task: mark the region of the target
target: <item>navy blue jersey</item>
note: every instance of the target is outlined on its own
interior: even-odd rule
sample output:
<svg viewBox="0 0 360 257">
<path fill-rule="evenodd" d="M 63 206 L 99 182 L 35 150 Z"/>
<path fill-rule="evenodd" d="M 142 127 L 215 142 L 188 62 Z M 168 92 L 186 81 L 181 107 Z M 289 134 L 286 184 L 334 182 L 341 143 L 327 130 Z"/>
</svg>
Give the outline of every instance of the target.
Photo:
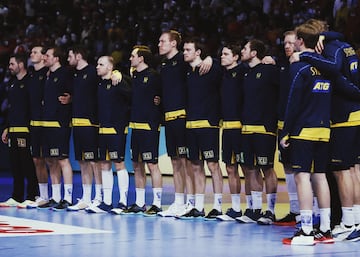
<svg viewBox="0 0 360 257">
<path fill-rule="evenodd" d="M 6 121 L 7 127 L 19 127 L 28 128 L 30 121 L 30 104 L 28 86 L 27 82 L 30 76 L 26 75 L 19 81 L 16 77 L 10 81 L 10 85 L 8 89 L 8 94 L 7 99 L 8 97 L 7 114 L 7 119 Z M 29 132 L 27 131 L 13 131 L 16 132 Z"/>
<path fill-rule="evenodd" d="M 179 51 L 175 56 L 170 59 L 164 59 L 161 64 L 160 71 L 161 78 L 162 84 L 162 104 L 165 114 L 165 120 L 170 120 L 185 116 L 186 96 L 186 68 L 188 65 L 184 60 L 183 54 Z"/>
<path fill-rule="evenodd" d="M 242 114 L 243 133 L 253 133 L 270 134 L 275 135 L 277 130 L 277 110 L 279 86 L 279 74 L 278 69 L 275 65 L 263 64 L 261 63 L 249 69 L 249 70 L 245 75 L 243 85 L 244 90 Z"/>
<path fill-rule="evenodd" d="M 47 67 L 44 67 L 39 70 L 35 71 L 35 70 L 30 71 L 29 74 L 28 87 L 30 92 L 30 102 L 31 120 L 35 121 L 39 121 L 43 118 L 41 117 L 42 113 L 42 105 L 44 89 L 44 85 L 46 80 L 48 69 Z"/>
<path fill-rule="evenodd" d="M 224 70 L 221 86 L 221 101 L 222 111 L 223 127 L 226 128 L 231 124 L 235 125 L 235 123 L 228 123 L 228 121 L 237 121 L 240 125 L 241 117 L 241 111 L 243 99 L 243 79 L 248 67 L 243 64 L 240 64 L 235 67 L 228 70 Z"/>
<path fill-rule="evenodd" d="M 316 141 L 329 141 L 330 133 L 330 119 L 331 97 L 331 85 L 330 80 L 324 78 L 321 74 L 319 70 L 307 63 L 303 62 L 298 62 L 291 64 L 290 69 L 291 86 L 285 115 L 284 126 L 281 137 L 288 136 L 298 139 Z"/>
<path fill-rule="evenodd" d="M 45 128 L 49 124 L 51 128 L 53 123 L 46 123 L 51 121 L 59 122 L 61 127 L 65 126 L 69 126 L 71 117 L 71 104 L 61 104 L 58 99 L 59 96 L 64 95 L 64 93 L 72 93 L 71 81 L 71 77 L 69 71 L 65 67 L 61 67 L 54 71 L 55 72 L 50 72 L 46 80 L 44 88 L 43 111 L 43 118 Z"/>
<path fill-rule="evenodd" d="M 199 74 L 199 67 L 193 68 L 189 66 L 186 74 L 187 94 L 187 104 L 186 108 L 187 118 L 187 128 L 206 128 L 219 126 L 221 112 L 220 97 L 222 72 L 219 64 L 214 63 L 208 73 L 203 75 Z"/>
<path fill-rule="evenodd" d="M 106 80 L 101 80 L 98 84 L 98 90 L 97 94 L 98 98 L 98 118 L 100 127 L 110 128 L 115 127 L 124 126 L 128 124 L 129 120 L 129 111 L 131 90 L 129 84 L 124 79 L 116 85 L 112 85 L 112 81 L 110 79 Z"/>
<path fill-rule="evenodd" d="M 97 118 L 97 102 L 98 100 L 97 95 L 99 79 L 95 67 L 91 65 L 87 65 L 86 67 L 80 70 L 75 70 L 73 77 L 73 85 L 72 106 L 72 110 L 73 124 L 75 127 L 77 122 L 81 123 L 87 121 L 89 124 L 94 125 L 98 123 Z"/>
<path fill-rule="evenodd" d="M 283 128 L 283 124 L 286 108 L 289 93 L 291 80 L 290 82 L 290 75 L 289 68 L 290 64 L 287 58 L 285 61 L 279 62 L 278 66 L 279 68 L 279 76 L 280 80 L 279 87 L 279 91 L 278 112 L 278 128 L 281 129 Z"/>
<path fill-rule="evenodd" d="M 131 110 L 130 127 L 134 129 L 157 130 L 159 129 L 162 114 L 160 106 L 154 104 L 154 100 L 155 96 L 161 96 L 161 79 L 159 74 L 154 69 L 148 68 L 140 72 L 134 72 L 132 80 L 132 101 Z"/>
</svg>

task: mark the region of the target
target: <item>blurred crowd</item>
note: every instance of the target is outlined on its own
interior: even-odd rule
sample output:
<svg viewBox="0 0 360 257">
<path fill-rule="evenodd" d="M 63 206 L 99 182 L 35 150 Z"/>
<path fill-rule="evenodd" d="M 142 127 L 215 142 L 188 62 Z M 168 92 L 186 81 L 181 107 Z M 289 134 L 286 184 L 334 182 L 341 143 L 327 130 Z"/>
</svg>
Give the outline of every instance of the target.
<svg viewBox="0 0 360 257">
<path fill-rule="evenodd" d="M 0 81 L 6 80 L 6 73 L 9 54 L 22 51 L 27 53 L 32 45 L 57 45 L 66 49 L 69 45 L 80 44 L 86 45 L 92 55 L 90 62 L 94 61 L 100 56 L 106 54 L 114 57 L 119 69 L 127 69 L 129 65 L 128 59 L 132 46 L 136 44 L 148 45 L 156 54 L 158 39 L 162 30 L 173 29 L 180 31 L 183 37 L 192 36 L 198 36 L 206 44 L 209 55 L 216 56 L 223 42 L 228 41 L 237 41 L 241 43 L 251 38 L 257 38 L 265 41 L 269 49 L 269 54 L 276 55 L 281 54 L 283 32 L 292 28 L 310 18 L 318 18 L 328 21 L 331 29 L 344 33 L 347 41 L 352 43 L 358 49 L 360 45 L 360 33 L 355 33 L 360 25 L 360 8 L 357 0 L 307 0 L 167 0 L 6 0 L 0 0 Z"/>
</svg>

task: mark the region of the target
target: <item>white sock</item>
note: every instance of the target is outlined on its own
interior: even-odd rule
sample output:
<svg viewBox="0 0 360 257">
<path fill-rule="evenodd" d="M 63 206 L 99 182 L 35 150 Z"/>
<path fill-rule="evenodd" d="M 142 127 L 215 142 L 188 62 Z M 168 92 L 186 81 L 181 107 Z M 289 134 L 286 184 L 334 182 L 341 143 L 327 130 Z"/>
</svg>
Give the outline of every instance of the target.
<svg viewBox="0 0 360 257">
<path fill-rule="evenodd" d="M 320 208 L 320 230 L 323 232 L 328 232 L 326 231 L 330 230 L 330 219 L 331 209 L 329 208 Z"/>
<path fill-rule="evenodd" d="M 65 200 L 71 204 L 72 204 L 72 196 L 73 188 L 73 184 L 64 184 L 64 200 Z"/>
<path fill-rule="evenodd" d="M 353 212 L 353 208 L 351 207 L 341 207 L 342 211 L 342 223 L 347 226 L 353 226 L 355 224 Z"/>
<path fill-rule="evenodd" d="M 136 203 L 139 207 L 143 207 L 145 204 L 145 189 L 143 188 L 137 188 L 135 189 L 136 193 Z"/>
<path fill-rule="evenodd" d="M 297 193 L 288 193 L 289 196 L 290 210 L 291 213 L 299 214 L 299 208 L 300 210 L 299 204 L 298 197 Z"/>
<path fill-rule="evenodd" d="M 39 183 L 38 186 L 39 184 L 39 189 L 40 197 L 45 200 L 48 200 L 49 199 L 48 188 L 48 183 Z"/>
<path fill-rule="evenodd" d="M 204 208 L 204 194 L 195 194 L 195 207 L 198 211 L 202 211 Z"/>
<path fill-rule="evenodd" d="M 262 209 L 262 192 L 258 191 L 251 191 L 251 195 L 253 203 L 253 208 L 251 209 Z"/>
<path fill-rule="evenodd" d="M 241 198 L 240 194 L 231 194 L 231 198 L 232 206 L 233 210 L 237 212 L 240 212 L 241 208 Z"/>
<path fill-rule="evenodd" d="M 175 202 L 174 200 L 175 205 L 182 206 L 180 205 L 184 205 L 184 193 L 175 193 Z"/>
<path fill-rule="evenodd" d="M 286 183 L 289 197 L 290 207 L 290 212 L 293 213 L 298 214 L 299 212 L 299 205 L 297 193 L 297 189 L 294 177 L 294 174 L 285 174 Z"/>
<path fill-rule="evenodd" d="M 117 173 L 118 183 L 120 195 L 120 199 L 119 201 L 124 204 L 127 205 L 127 199 L 129 184 L 129 177 L 128 173 L 126 169 L 121 169 L 123 170 L 118 170 Z"/>
<path fill-rule="evenodd" d="M 222 194 L 220 193 L 215 193 L 214 196 L 213 209 L 215 209 L 219 211 L 220 213 L 222 210 Z"/>
<path fill-rule="evenodd" d="M 95 184 L 95 195 L 94 199 L 100 201 L 98 202 L 102 202 L 103 198 L 102 188 L 102 184 Z"/>
<path fill-rule="evenodd" d="M 313 229 L 313 224 L 312 217 L 313 211 L 311 210 L 300 210 L 301 222 L 301 227 L 305 234 L 309 235 Z"/>
<path fill-rule="evenodd" d="M 157 207 L 161 208 L 162 191 L 162 188 L 153 188 L 153 205 L 157 206 Z"/>
<path fill-rule="evenodd" d="M 60 202 L 61 198 L 61 185 L 59 184 L 52 184 L 52 199 L 58 203 Z"/>
<path fill-rule="evenodd" d="M 103 202 L 108 205 L 111 205 L 112 203 L 112 194 L 114 181 L 113 172 L 110 168 L 110 170 L 102 170 L 102 177 L 103 195 Z"/>
<path fill-rule="evenodd" d="M 189 205 L 195 208 L 195 195 L 193 194 L 187 194 L 186 197 L 186 204 L 190 204 Z"/>
<path fill-rule="evenodd" d="M 252 196 L 250 195 L 246 195 L 246 208 L 249 209 L 253 209 L 253 203 Z"/>
<path fill-rule="evenodd" d="M 86 203 L 88 204 L 91 203 L 91 195 L 92 185 L 90 184 L 84 184 L 82 185 L 83 189 L 83 193 L 82 200 Z"/>
<path fill-rule="evenodd" d="M 267 206 L 269 211 L 270 210 L 274 215 L 275 211 L 275 206 L 277 195 L 276 193 L 272 193 L 270 194 L 266 194 L 267 202 Z"/>
<path fill-rule="evenodd" d="M 360 223 L 360 205 L 354 205 L 353 208 L 354 221 L 356 225 L 359 225 Z"/>
<path fill-rule="evenodd" d="M 318 216 L 320 215 L 320 211 L 319 209 L 317 197 L 313 197 L 313 212 L 314 216 Z"/>
</svg>

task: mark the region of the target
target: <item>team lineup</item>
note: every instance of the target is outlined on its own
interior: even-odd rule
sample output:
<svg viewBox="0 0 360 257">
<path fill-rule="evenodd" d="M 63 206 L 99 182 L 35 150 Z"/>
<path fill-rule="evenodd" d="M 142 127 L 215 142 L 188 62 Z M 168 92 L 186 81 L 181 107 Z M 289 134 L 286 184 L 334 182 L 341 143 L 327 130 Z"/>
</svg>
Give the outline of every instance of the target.
<svg viewBox="0 0 360 257">
<path fill-rule="evenodd" d="M 360 140 L 360 100 L 358 57 L 352 47 L 344 41 L 340 33 L 328 31 L 326 22 L 312 19 L 284 34 L 285 59 L 266 56 L 266 46 L 261 40 L 251 39 L 243 46 L 233 43 L 223 44 L 219 61 L 203 54 L 204 45 L 196 38 L 182 39 L 179 32 L 173 30 L 162 32 L 158 42 L 159 53 L 163 58 L 158 68 L 152 66 L 154 57 L 149 46 L 135 45 L 130 56 L 131 69 L 129 75 L 116 71 L 112 56 L 100 56 L 95 67 L 87 62 L 87 50 L 79 45 L 68 49 L 67 60 L 72 70 L 64 66 L 62 50 L 56 47 L 33 46 L 30 55 L 31 69 L 25 55 L 15 54 L 9 58 L 9 70 L 13 77 L 9 84 L 6 128 L 2 134 L 2 141 L 9 146 L 10 160 L 13 177 L 13 194 L 7 201 L 0 203 L 0 207 L 34 208 L 57 211 L 75 211 L 84 210 L 88 213 L 139 214 L 146 216 L 173 217 L 177 219 L 200 219 L 297 227 L 295 234 L 281 241 L 288 245 L 314 245 L 318 243 L 330 244 L 336 241 L 356 241 L 360 239 L 360 153 L 356 145 Z M 162 176 L 158 163 L 160 126 L 164 126 L 167 154 L 171 159 L 175 200 L 166 211 L 162 209 Z M 274 157 L 278 145 L 280 161 L 283 165 L 290 204 L 289 214 L 279 220 L 275 216 L 278 178 L 274 169 Z M 73 134 L 75 159 L 79 162 L 82 182 L 82 197 L 73 203 L 73 173 L 69 158 L 69 142 L 71 130 Z M 134 204 L 128 205 L 129 174 L 124 164 L 127 129 L 131 129 L 130 153 L 134 169 L 136 199 Z M 223 177 L 219 162 L 221 159 L 225 164 L 231 198 L 231 208 L 222 213 Z M 214 196 L 212 210 L 206 214 L 204 209 L 206 178 L 204 164 L 210 172 Z M 146 167 L 150 173 L 153 196 L 152 206 L 145 206 Z M 245 179 L 246 210 L 241 210 L 241 194 L 240 167 Z M 117 175 L 120 196 L 118 204 L 112 202 L 114 181 L 113 166 Z M 264 189 L 266 194 L 266 209 L 262 210 Z M 94 183 L 96 196 L 91 197 Z M 51 180 L 51 197 L 48 189 Z"/>
</svg>

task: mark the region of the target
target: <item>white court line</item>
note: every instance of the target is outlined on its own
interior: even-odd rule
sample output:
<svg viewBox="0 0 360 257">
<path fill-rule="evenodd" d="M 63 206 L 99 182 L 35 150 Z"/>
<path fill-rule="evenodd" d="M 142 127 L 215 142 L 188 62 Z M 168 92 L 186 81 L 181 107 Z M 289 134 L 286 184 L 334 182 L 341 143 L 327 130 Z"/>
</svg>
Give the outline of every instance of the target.
<svg viewBox="0 0 360 257">
<path fill-rule="evenodd" d="M 55 223 L 39 221 L 35 220 L 21 218 L 17 218 L 9 216 L 4 216 L 0 215 L 0 237 L 15 237 L 22 236 L 55 235 L 61 235 L 82 234 L 105 233 L 114 233 L 111 231 L 86 228 L 77 226 L 73 226 Z"/>
</svg>

